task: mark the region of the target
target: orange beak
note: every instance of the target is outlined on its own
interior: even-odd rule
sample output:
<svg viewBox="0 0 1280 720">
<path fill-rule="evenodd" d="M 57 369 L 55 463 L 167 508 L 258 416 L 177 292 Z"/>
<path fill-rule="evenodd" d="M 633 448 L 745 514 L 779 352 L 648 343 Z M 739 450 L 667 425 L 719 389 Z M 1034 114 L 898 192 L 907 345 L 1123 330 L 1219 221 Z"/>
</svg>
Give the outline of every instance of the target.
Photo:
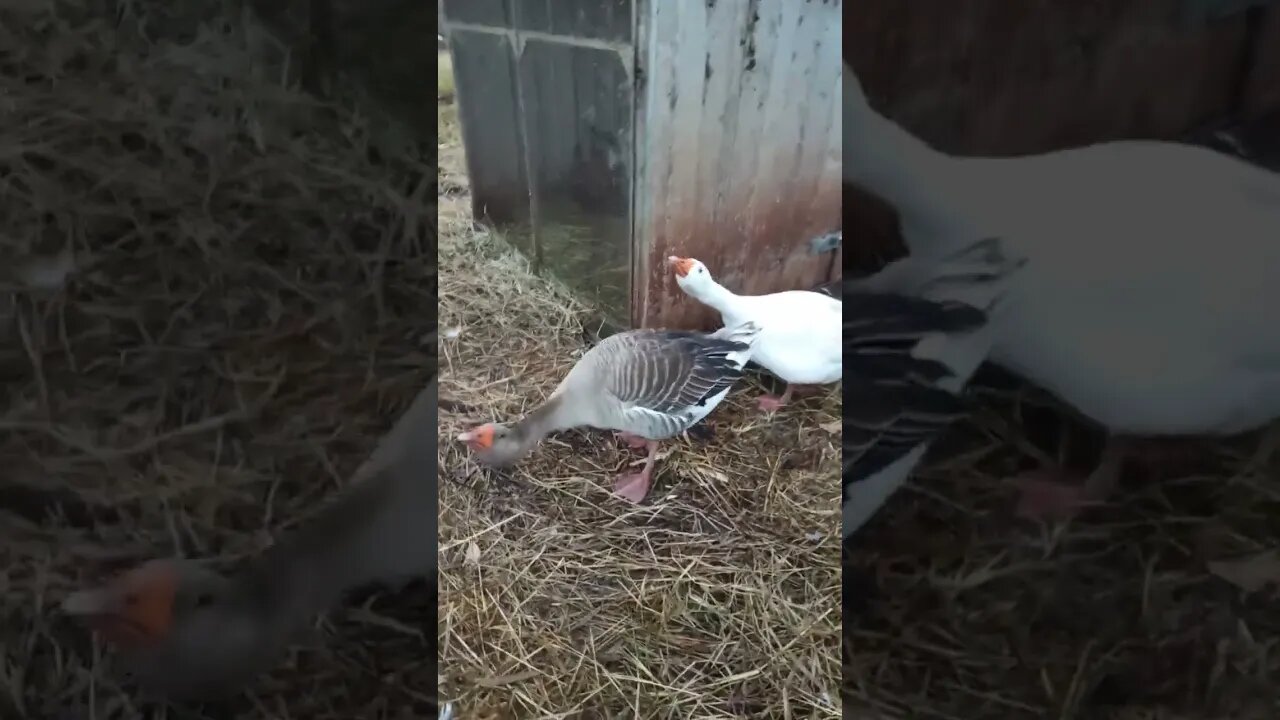
<svg viewBox="0 0 1280 720">
<path fill-rule="evenodd" d="M 123 647 L 149 645 L 160 641 L 168 634 L 173 618 L 173 605 L 177 588 L 177 575 L 172 566 L 163 561 L 154 561 L 143 565 L 123 575 L 105 587 L 72 593 L 63 600 L 62 608 L 67 614 L 81 618 L 107 640 Z"/>
<path fill-rule="evenodd" d="M 486 424 L 460 434 L 457 436 L 457 440 L 464 443 L 474 451 L 489 450 L 493 445 L 495 433 L 492 425 Z"/>
<path fill-rule="evenodd" d="M 686 277 L 693 268 L 695 261 L 690 258 L 684 258 L 672 255 L 667 258 L 668 263 L 672 268 L 676 275 L 681 278 Z"/>
</svg>

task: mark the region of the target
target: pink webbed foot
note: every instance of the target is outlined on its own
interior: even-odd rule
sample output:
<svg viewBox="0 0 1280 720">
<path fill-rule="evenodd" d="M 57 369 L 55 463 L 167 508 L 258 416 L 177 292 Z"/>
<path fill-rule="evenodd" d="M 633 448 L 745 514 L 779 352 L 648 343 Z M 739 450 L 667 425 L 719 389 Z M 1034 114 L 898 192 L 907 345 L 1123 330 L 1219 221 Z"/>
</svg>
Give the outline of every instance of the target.
<svg viewBox="0 0 1280 720">
<path fill-rule="evenodd" d="M 1098 464 L 1088 476 L 1082 478 L 1059 470 L 1043 470 L 1026 473 L 1016 479 L 1021 492 L 1016 514 L 1026 518 L 1048 520 L 1063 520 L 1074 516 L 1086 505 L 1106 500 L 1117 485 L 1129 443 L 1114 438 L 1108 441 Z"/>
<path fill-rule="evenodd" d="M 640 473 L 623 474 L 618 476 L 615 482 L 614 489 L 615 494 L 633 504 L 638 504 L 647 496 L 651 480 L 649 472 L 638 472 Z"/>
<path fill-rule="evenodd" d="M 619 475 L 615 481 L 614 492 L 622 498 L 634 504 L 641 502 L 646 496 L 649 490 L 658 446 L 657 441 L 642 440 L 647 452 L 643 468 L 640 472 Z"/>
<path fill-rule="evenodd" d="M 758 398 L 757 402 L 760 409 L 765 412 L 775 412 L 789 403 L 795 390 L 795 385 L 788 383 L 785 390 L 781 396 L 765 395 Z"/>
<path fill-rule="evenodd" d="M 1076 479 L 1059 472 L 1049 471 L 1036 471 L 1018 477 L 1015 482 L 1020 492 L 1016 510 L 1018 516 L 1029 519 L 1046 520 L 1064 520 L 1074 516 L 1085 503 L 1086 497 L 1083 479 Z"/>
<path fill-rule="evenodd" d="M 766 412 L 775 412 L 786 405 L 786 401 L 778 396 L 768 395 L 764 395 L 757 398 L 757 403 L 760 410 Z"/>
</svg>

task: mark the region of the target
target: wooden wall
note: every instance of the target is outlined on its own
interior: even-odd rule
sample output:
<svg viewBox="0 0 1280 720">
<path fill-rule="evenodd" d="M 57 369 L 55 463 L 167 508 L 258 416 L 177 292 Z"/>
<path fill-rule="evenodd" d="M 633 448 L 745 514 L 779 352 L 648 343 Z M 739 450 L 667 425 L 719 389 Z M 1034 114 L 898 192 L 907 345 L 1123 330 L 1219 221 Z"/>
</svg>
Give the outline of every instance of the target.
<svg viewBox="0 0 1280 720">
<path fill-rule="evenodd" d="M 1260 24 L 1256 41 L 1255 57 L 1249 70 L 1248 82 L 1245 86 L 1242 111 L 1247 115 L 1254 116 L 1280 112 L 1280 5 L 1274 5 L 1266 10 Z"/>
<path fill-rule="evenodd" d="M 1245 84 L 1241 104 L 1252 113 L 1280 107 L 1280 6 L 1256 10 L 1253 20 L 1258 38 L 1255 69 L 1245 82 L 1250 17 L 1242 14 L 1192 27 L 1181 22 L 1182 0 L 912 0 L 861 0 L 848 6 L 844 51 L 877 109 L 940 149 L 953 153 L 1001 155 L 1032 153 L 1112 139 L 1145 137 L 1175 140 L 1202 123 L 1230 113 L 1241 81 Z M 845 258 L 848 270 L 863 269 L 874 259 L 893 253 L 898 241 L 891 212 L 854 189 L 847 189 Z"/>
<path fill-rule="evenodd" d="M 755 293 L 816 286 L 840 271 L 831 253 L 809 254 L 809 239 L 841 227 L 840 169 L 841 123 L 839 50 L 842 4 L 839 0 L 722 0 L 717 2 L 652 0 L 642 4 L 637 62 L 643 73 L 637 127 L 632 323 L 644 327 L 707 327 L 719 320 L 698 303 L 682 295 L 664 264 L 668 254 L 694 256 L 704 261 L 719 281 L 738 292 Z"/>
</svg>

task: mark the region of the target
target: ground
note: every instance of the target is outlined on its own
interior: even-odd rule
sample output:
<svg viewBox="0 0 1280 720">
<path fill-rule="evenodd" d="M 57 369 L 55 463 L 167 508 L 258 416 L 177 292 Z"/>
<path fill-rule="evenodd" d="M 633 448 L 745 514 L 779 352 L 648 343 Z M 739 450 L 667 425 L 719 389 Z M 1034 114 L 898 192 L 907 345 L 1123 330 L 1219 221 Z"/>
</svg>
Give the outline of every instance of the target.
<svg viewBox="0 0 1280 720">
<path fill-rule="evenodd" d="M 427 627 L 435 599 L 427 587 L 364 595 L 320 622 L 319 642 L 301 647 L 262 683 L 223 704 L 168 707 L 145 701 L 110 671 L 110 653 L 57 611 L 64 594 L 146 558 L 179 554 L 210 558 L 220 567 L 263 546 L 342 486 L 435 370 L 434 233 L 428 167 L 401 156 L 392 164 L 379 155 L 364 113 L 320 103 L 280 84 L 280 73 L 261 62 L 236 22 L 171 16 L 172 3 L 121 2 L 118 23 L 85 13 L 75 2 L 5 3 L 0 14 L 0 368 L 5 380 L 0 426 L 0 718 L 402 718 L 434 715 L 435 664 Z"/>
<path fill-rule="evenodd" d="M 534 275 L 494 231 L 473 221 L 454 105 L 440 102 L 440 311 L 441 340 L 439 645 L 442 697 L 464 718 L 832 718 L 839 717 L 838 388 L 826 388 L 770 418 L 756 412 L 754 383 L 741 385 L 709 418 L 715 427 L 711 437 L 664 442 L 649 499 L 633 507 L 611 496 L 612 478 L 640 457 L 600 431 L 572 431 L 549 438 L 528 458 L 502 474 L 483 469 L 453 437 L 475 423 L 516 418 L 546 397 L 585 349 L 583 319 L 593 313 L 552 280 Z"/>
<path fill-rule="evenodd" d="M 1150 462 L 1129 465 L 1126 481 L 1107 506 L 1089 510 L 1070 523 L 1044 526 L 1014 517 L 1014 491 L 1004 480 L 1019 470 L 1063 462 L 1083 472 L 1097 459 L 1099 440 L 1048 398 L 989 375 L 975 387 L 975 415 L 956 426 L 910 484 L 852 540 L 845 562 L 859 574 L 857 585 L 846 589 L 857 605 L 844 617 L 846 706 L 864 717 L 976 718 L 1255 719 L 1280 717 L 1276 690 L 1280 669 L 1280 492 L 1275 483 L 1280 465 L 1275 431 L 1222 442 L 1176 442 L 1154 448 Z"/>
</svg>

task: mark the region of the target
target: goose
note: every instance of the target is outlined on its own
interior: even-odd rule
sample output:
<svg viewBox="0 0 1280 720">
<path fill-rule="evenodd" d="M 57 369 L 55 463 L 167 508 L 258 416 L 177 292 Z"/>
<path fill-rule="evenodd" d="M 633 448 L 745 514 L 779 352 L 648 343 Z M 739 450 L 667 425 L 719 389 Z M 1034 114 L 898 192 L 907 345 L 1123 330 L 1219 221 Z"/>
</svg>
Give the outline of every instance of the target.
<svg viewBox="0 0 1280 720">
<path fill-rule="evenodd" d="M 153 559 L 131 569 L 102 586 L 69 594 L 61 604 L 62 611 L 86 624 L 115 649 L 120 666 L 145 692 L 172 700 L 210 700 L 223 698 L 244 688 L 276 662 L 316 615 L 332 607 L 348 590 L 375 582 L 398 586 L 433 573 L 436 565 L 436 384 L 434 379 L 417 397 L 346 491 L 293 532 L 227 576 L 189 559 Z"/>
<path fill-rule="evenodd" d="M 891 263 L 873 276 L 843 282 L 842 297 L 848 310 L 843 325 L 843 400 L 842 535 L 849 539 L 905 481 L 937 435 L 967 410 L 959 393 L 991 349 L 990 321 L 998 311 L 1010 282 L 1024 262 L 1007 255 L 1000 240 L 988 237 L 943 257 L 908 256 Z"/>
<path fill-rule="evenodd" d="M 942 253 L 957 236 L 999 236 L 1010 252 L 1028 261 L 1008 289 L 1007 309 L 994 325 L 990 360 L 1045 389 L 1109 431 L 1100 463 L 1083 480 L 1055 467 L 1020 476 L 1020 514 L 1041 519 L 1069 517 L 1087 503 L 1106 499 L 1136 438 L 1187 435 L 1231 435 L 1261 426 L 1280 415 L 1280 337 L 1271 314 L 1280 303 L 1280 176 L 1205 148 L 1155 141 L 1113 141 L 1037 155 L 1002 158 L 950 156 L 930 146 L 873 109 L 850 66 L 843 67 L 844 116 L 843 171 L 845 179 L 886 200 L 898 212 L 904 239 L 911 253 Z"/>
<path fill-rule="evenodd" d="M 752 351 L 752 360 L 786 382 L 786 389 L 780 397 L 765 395 L 757 399 L 760 409 L 772 412 L 786 405 L 791 398 L 795 384 L 832 384 L 841 378 L 841 301 L 823 293 L 805 290 L 791 290 L 762 295 L 738 295 L 716 282 L 703 262 L 696 258 L 668 256 L 668 263 L 681 290 L 719 313 L 726 328 L 750 321 L 760 326 L 761 330 Z"/>
<path fill-rule="evenodd" d="M 678 435 L 714 411 L 741 375 L 761 328 L 752 322 L 708 334 L 690 331 L 643 329 L 611 334 L 584 354 L 547 399 L 515 424 L 486 423 L 456 436 L 483 462 L 500 467 L 520 460 L 551 432 L 586 426 L 617 431 L 619 438 L 634 449 L 645 448 L 648 452 L 642 471 L 619 475 L 613 491 L 627 502 L 638 503 L 648 494 L 659 441 Z"/>
</svg>

